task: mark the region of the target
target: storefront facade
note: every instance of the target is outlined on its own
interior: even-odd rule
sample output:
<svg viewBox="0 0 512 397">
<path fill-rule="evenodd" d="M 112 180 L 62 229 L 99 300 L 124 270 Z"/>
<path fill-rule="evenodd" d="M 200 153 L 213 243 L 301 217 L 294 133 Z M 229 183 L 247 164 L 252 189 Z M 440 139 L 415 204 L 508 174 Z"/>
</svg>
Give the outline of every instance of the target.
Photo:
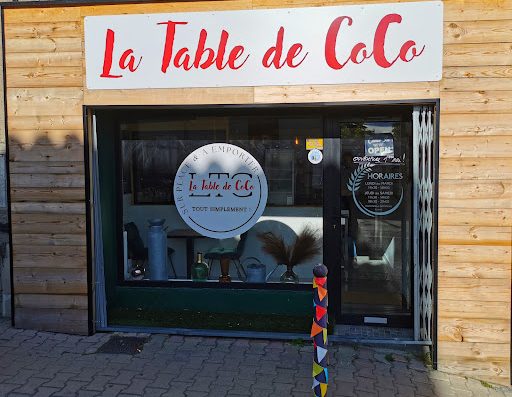
<svg viewBox="0 0 512 397">
<path fill-rule="evenodd" d="M 431 343 L 438 368 L 504 384 L 510 383 L 510 338 L 512 187 L 510 53 L 512 6 L 476 1 L 398 3 L 349 7 L 354 2 L 272 4 L 264 1 L 173 2 L 169 3 L 14 7 L 3 10 L 12 241 L 14 326 L 86 334 L 109 325 L 137 324 L 171 326 L 176 323 L 164 314 L 196 313 L 289 319 L 308 315 L 311 308 L 311 271 L 314 264 L 323 261 L 329 268 L 330 308 L 336 323 L 409 328 L 414 339 Z M 310 251 L 290 259 L 286 250 L 301 237 Z M 209 266 L 205 275 L 195 264 L 197 252 L 202 252 Z M 316 21 L 305 36 L 303 26 L 309 20 Z"/>
</svg>

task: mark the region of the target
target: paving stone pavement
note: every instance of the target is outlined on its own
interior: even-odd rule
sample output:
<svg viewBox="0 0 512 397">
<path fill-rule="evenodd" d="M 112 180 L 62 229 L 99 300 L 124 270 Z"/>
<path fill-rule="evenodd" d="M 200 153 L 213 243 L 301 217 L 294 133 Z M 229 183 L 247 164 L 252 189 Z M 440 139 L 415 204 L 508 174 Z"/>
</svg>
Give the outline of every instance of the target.
<svg viewBox="0 0 512 397">
<path fill-rule="evenodd" d="M 114 334 L 99 333 L 89 337 L 14 329 L 6 319 L 0 319 L 0 396 L 29 396 L 42 397 L 49 396 L 108 397 L 112 396 L 213 397 L 234 396 L 275 397 L 288 396 L 311 397 L 312 346 L 276 341 L 138 334 L 118 334 L 125 336 L 144 336 L 150 338 L 141 351 L 134 355 L 96 353 L 97 349 Z M 330 348 L 330 383 L 328 396 L 384 397 L 393 396 L 415 397 L 482 396 L 512 396 L 512 389 L 492 386 L 475 380 L 430 370 L 410 352 L 393 349 L 337 345 Z"/>
</svg>

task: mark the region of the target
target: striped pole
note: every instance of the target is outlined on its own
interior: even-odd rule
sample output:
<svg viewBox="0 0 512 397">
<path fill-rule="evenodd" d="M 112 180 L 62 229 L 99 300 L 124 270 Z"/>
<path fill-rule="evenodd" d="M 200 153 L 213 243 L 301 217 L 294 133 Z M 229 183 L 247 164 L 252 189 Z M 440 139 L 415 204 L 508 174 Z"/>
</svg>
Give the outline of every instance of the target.
<svg viewBox="0 0 512 397">
<path fill-rule="evenodd" d="M 313 281 L 314 297 L 314 316 L 311 334 L 313 339 L 314 351 L 313 374 L 313 387 L 314 395 L 318 397 L 324 397 L 327 393 L 328 379 L 327 334 L 328 317 L 327 310 L 328 305 L 327 282 L 327 275 L 328 271 L 327 267 L 322 264 L 318 264 L 313 270 L 314 277 Z"/>
</svg>

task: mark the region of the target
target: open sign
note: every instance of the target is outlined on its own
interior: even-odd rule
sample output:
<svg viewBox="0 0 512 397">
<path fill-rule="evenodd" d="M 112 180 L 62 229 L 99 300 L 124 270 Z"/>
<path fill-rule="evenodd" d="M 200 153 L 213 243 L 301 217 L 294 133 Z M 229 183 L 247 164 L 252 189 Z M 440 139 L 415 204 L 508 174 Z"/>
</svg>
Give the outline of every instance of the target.
<svg viewBox="0 0 512 397">
<path fill-rule="evenodd" d="M 365 156 L 394 156 L 394 146 L 392 138 L 387 138 L 383 139 L 365 139 Z"/>
</svg>

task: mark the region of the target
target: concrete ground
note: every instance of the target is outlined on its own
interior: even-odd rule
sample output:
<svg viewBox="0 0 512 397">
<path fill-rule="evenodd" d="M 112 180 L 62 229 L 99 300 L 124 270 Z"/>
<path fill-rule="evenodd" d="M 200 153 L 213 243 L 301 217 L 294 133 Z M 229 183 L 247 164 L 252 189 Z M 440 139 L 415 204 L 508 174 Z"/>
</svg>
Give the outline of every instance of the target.
<svg viewBox="0 0 512 397">
<path fill-rule="evenodd" d="M 102 353 L 96 351 L 114 335 L 98 333 L 90 338 L 45 332 L 25 331 L 11 328 L 8 320 L 2 319 L 0 323 L 0 396 L 102 396 L 187 396 L 191 397 L 214 396 L 291 396 L 302 397 L 311 396 L 312 347 L 301 343 L 239 339 L 190 337 L 138 334 L 118 334 L 122 336 L 140 336 L 148 339 L 134 354 Z M 512 389 L 498 387 L 474 380 L 429 370 L 414 353 L 393 349 L 337 345 L 330 348 L 330 384 L 328 396 L 402 396 L 406 397 L 423 396 L 512 396 Z"/>
</svg>

